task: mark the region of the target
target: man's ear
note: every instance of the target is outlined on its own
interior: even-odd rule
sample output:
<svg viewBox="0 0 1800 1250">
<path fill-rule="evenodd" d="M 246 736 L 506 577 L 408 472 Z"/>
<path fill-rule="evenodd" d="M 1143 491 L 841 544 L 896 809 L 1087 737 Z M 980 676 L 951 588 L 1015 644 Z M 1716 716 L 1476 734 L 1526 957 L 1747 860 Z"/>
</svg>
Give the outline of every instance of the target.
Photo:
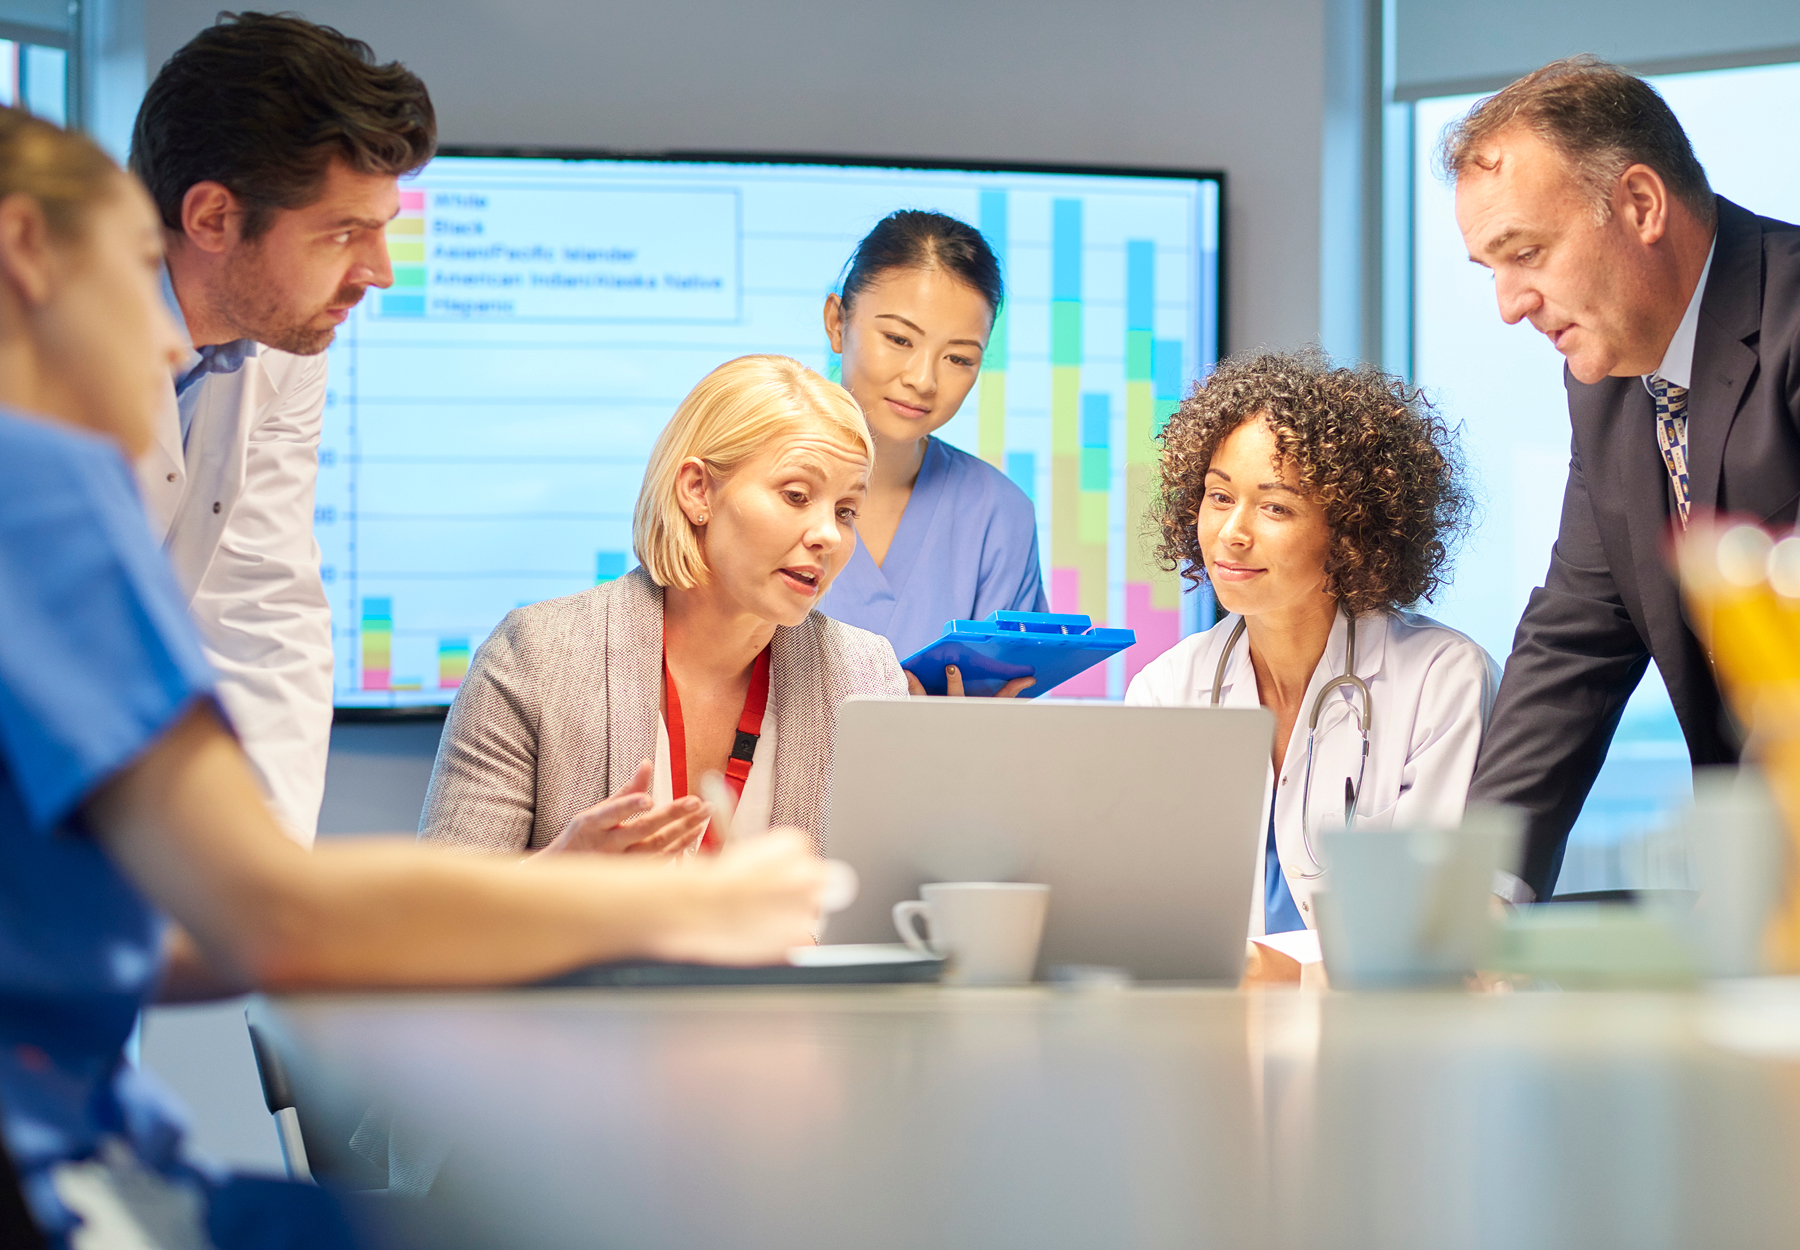
<svg viewBox="0 0 1800 1250">
<path fill-rule="evenodd" d="M 16 293 L 21 302 L 30 308 L 41 305 L 50 298 L 54 266 L 51 237 L 41 204 L 31 196 L 16 193 L 0 199 L 0 276 Z"/>
<path fill-rule="evenodd" d="M 215 181 L 200 181 L 191 186 L 184 195 L 181 208 L 182 231 L 187 241 L 202 251 L 219 254 L 229 250 L 239 238 L 244 211 L 238 198 L 230 189 Z"/>
<path fill-rule="evenodd" d="M 1625 225 L 1647 246 L 1652 246 L 1661 240 L 1667 232 L 1670 203 L 1667 187 L 1660 175 L 1647 165 L 1634 164 L 1621 174 L 1619 197 L 1625 215 Z"/>
</svg>

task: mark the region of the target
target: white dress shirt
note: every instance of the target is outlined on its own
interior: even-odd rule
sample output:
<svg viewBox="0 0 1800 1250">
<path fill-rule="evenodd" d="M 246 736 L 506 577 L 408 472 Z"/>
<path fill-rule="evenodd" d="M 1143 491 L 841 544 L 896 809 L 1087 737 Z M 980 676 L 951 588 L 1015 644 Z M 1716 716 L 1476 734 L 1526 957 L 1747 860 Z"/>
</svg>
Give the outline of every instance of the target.
<svg viewBox="0 0 1800 1250">
<path fill-rule="evenodd" d="M 1690 389 L 1697 334 L 1697 326 L 1701 305 L 1716 247 L 1716 234 L 1704 266 L 1683 316 L 1657 369 L 1651 374 L 1642 376 L 1647 389 L 1654 378 L 1660 378 L 1673 386 Z"/>
<path fill-rule="evenodd" d="M 331 616 L 320 575 L 320 552 L 313 535 L 313 508 L 327 369 L 325 355 L 302 357 L 247 342 L 193 353 L 174 375 L 184 385 L 178 398 L 173 380 L 149 449 L 136 468 L 153 533 L 162 541 L 219 679 L 219 697 L 277 817 L 294 839 L 306 845 L 314 838 L 323 791 L 333 709 Z M 178 325 L 183 324 L 171 289 L 170 300 Z"/>
</svg>

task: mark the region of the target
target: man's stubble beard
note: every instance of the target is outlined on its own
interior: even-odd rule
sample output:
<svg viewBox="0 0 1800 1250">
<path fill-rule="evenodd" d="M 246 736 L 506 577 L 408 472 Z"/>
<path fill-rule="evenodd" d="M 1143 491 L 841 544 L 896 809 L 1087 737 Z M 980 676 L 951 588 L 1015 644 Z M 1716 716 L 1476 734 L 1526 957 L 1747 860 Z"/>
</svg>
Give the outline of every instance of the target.
<svg viewBox="0 0 1800 1250">
<path fill-rule="evenodd" d="M 336 337 L 336 324 L 318 325 L 327 307 L 357 303 L 368 288 L 349 284 L 336 291 L 328 304 L 298 313 L 279 302 L 279 285 L 267 279 L 262 251 L 254 246 L 234 256 L 227 269 L 220 311 L 240 335 L 271 348 L 299 356 L 313 356 L 325 351 Z"/>
</svg>

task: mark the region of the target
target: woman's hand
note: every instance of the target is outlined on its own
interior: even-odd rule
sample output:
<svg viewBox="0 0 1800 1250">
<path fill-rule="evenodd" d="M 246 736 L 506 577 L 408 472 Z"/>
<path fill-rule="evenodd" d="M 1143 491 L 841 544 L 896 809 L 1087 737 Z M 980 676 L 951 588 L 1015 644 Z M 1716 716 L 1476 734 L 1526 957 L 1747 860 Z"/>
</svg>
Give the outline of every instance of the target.
<svg viewBox="0 0 1800 1250">
<path fill-rule="evenodd" d="M 711 814 L 708 804 L 690 795 L 659 807 L 654 805 L 648 793 L 653 771 L 652 761 L 644 760 L 628 783 L 608 798 L 574 816 L 561 834 L 536 854 L 582 851 L 621 854 L 679 854 L 695 845 L 703 833 Z"/>
<path fill-rule="evenodd" d="M 658 957 L 672 960 L 745 965 L 781 963 L 790 947 L 812 945 L 828 877 L 827 865 L 814 854 L 803 830 L 783 827 L 763 836 L 730 844 L 719 856 L 688 861 L 670 875 L 668 884 L 679 889 L 688 906 L 672 917 Z"/>
<path fill-rule="evenodd" d="M 1015 698 L 1024 690 L 1035 684 L 1035 677 L 1024 676 L 1011 679 L 992 697 L 1001 698 Z M 945 671 L 947 692 L 945 697 L 968 697 L 965 691 L 959 666 L 947 665 Z M 911 671 L 906 671 L 909 694 L 920 697 L 927 695 L 921 682 Z"/>
</svg>

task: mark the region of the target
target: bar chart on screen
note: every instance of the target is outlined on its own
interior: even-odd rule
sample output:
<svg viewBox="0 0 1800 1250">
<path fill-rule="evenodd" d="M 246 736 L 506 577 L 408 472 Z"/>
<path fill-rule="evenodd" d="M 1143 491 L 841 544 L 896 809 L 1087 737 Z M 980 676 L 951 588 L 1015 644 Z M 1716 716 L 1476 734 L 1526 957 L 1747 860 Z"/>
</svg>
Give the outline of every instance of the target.
<svg viewBox="0 0 1800 1250">
<path fill-rule="evenodd" d="M 778 352 L 835 375 L 821 329 L 821 307 L 861 234 L 895 208 L 934 208 L 978 226 L 1000 257 L 1009 295 L 992 331 L 978 389 L 938 436 L 998 467 L 1034 501 L 1051 608 L 1137 630 L 1140 645 L 1058 689 L 1065 696 L 1117 697 L 1132 674 L 1196 623 L 1174 574 L 1156 568 L 1144 530 L 1161 422 L 1218 357 L 1219 185 L 1216 176 L 921 168 L 864 165 L 445 156 L 403 186 L 400 212 L 387 230 L 394 285 L 368 294 L 332 346 L 315 525 L 334 613 L 339 707 L 388 708 L 447 704 L 466 679 L 479 647 L 509 610 L 623 577 L 634 565 L 630 521 L 650 448 L 684 394 L 714 366 L 746 352 Z"/>
</svg>

